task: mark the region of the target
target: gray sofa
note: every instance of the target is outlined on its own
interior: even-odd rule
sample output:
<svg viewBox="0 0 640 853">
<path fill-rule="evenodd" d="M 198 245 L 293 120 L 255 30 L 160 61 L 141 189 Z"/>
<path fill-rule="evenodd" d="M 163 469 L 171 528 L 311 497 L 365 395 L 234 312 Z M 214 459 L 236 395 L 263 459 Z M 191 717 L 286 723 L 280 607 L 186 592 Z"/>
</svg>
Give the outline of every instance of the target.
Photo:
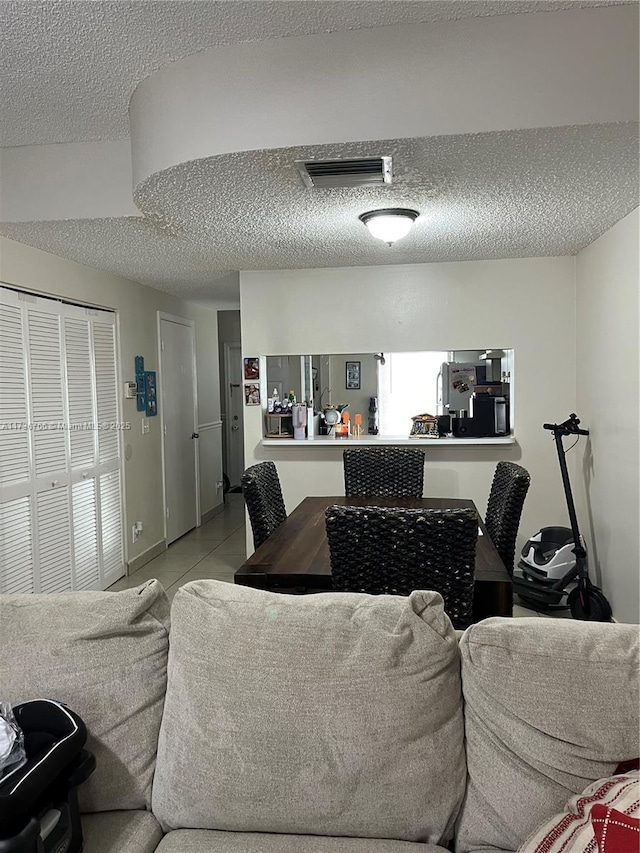
<svg viewBox="0 0 640 853">
<path fill-rule="evenodd" d="M 0 698 L 15 702 L 48 696 L 64 701 L 86 720 L 98 769 L 80 791 L 86 853 L 360 853 L 440 853 L 448 845 L 459 853 L 515 850 L 530 833 L 591 782 L 611 774 L 618 763 L 638 756 L 638 627 L 544 619 L 487 619 L 456 637 L 436 592 L 415 592 L 408 598 L 331 593 L 303 597 L 279 595 L 213 581 L 195 581 L 177 592 L 171 609 L 158 581 L 150 581 L 135 589 L 116 593 L 73 593 L 50 596 L 0 596 Z"/>
</svg>

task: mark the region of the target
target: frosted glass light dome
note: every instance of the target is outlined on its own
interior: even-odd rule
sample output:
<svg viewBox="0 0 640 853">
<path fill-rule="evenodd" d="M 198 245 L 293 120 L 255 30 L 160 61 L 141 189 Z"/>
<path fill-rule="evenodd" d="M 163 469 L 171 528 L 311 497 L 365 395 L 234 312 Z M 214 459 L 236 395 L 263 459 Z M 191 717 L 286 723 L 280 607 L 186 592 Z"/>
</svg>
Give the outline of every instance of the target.
<svg viewBox="0 0 640 853">
<path fill-rule="evenodd" d="M 362 214 L 358 217 L 368 228 L 373 236 L 390 245 L 406 236 L 420 213 L 411 209 L 393 208 L 370 211 Z"/>
</svg>

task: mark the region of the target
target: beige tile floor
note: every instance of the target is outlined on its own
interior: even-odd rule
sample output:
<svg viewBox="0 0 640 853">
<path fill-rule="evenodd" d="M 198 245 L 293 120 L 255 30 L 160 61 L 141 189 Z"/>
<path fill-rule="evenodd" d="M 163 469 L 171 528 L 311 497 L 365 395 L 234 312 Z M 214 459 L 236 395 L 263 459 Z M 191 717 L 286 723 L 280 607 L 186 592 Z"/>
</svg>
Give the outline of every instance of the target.
<svg viewBox="0 0 640 853">
<path fill-rule="evenodd" d="M 194 530 L 170 545 L 166 551 L 129 576 L 123 577 L 110 587 L 110 591 L 132 588 L 154 577 L 161 582 L 171 601 L 179 587 L 193 580 L 212 579 L 233 583 L 233 575 L 246 559 L 244 502 L 241 494 L 227 494 L 222 512 L 209 522 Z"/>
<path fill-rule="evenodd" d="M 222 512 L 209 522 L 194 530 L 170 545 L 165 552 L 129 576 L 122 578 L 108 589 L 114 591 L 134 587 L 151 578 L 157 578 L 163 585 L 171 601 L 180 586 L 193 580 L 212 579 L 233 583 L 233 574 L 245 560 L 245 515 L 244 502 L 241 494 L 227 494 Z M 537 612 L 516 604 L 513 609 L 513 616 L 528 617 L 566 618 L 571 616 L 568 611 Z"/>
</svg>

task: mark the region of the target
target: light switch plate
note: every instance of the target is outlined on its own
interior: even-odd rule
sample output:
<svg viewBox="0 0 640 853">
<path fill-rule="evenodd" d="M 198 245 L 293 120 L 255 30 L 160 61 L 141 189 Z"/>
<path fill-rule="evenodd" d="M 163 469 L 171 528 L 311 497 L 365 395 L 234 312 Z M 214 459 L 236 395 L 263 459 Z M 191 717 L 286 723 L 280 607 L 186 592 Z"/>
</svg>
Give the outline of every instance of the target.
<svg viewBox="0 0 640 853">
<path fill-rule="evenodd" d="M 141 430 L 143 435 L 147 435 L 150 431 L 150 427 L 148 418 L 142 418 L 141 421 Z"/>
</svg>

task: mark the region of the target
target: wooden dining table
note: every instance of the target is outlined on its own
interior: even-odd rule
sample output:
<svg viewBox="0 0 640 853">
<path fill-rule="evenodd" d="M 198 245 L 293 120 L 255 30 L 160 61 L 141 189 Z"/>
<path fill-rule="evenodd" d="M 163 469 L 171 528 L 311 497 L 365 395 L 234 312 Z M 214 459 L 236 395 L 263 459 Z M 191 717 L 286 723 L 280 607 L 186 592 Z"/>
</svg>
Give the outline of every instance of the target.
<svg viewBox="0 0 640 853">
<path fill-rule="evenodd" d="M 450 509 L 471 508 L 477 511 L 473 501 L 462 499 L 430 498 L 365 498 L 338 496 L 306 497 L 301 503 L 234 574 L 235 583 L 272 591 L 309 592 L 328 591 L 332 589 L 330 555 L 325 526 L 325 510 L 332 505 L 355 506 L 403 507 L 417 509 Z M 478 513 L 479 534 L 477 539 L 473 609 L 473 622 L 491 616 L 511 616 L 513 602 L 511 578 L 487 533 L 482 519 Z"/>
</svg>

